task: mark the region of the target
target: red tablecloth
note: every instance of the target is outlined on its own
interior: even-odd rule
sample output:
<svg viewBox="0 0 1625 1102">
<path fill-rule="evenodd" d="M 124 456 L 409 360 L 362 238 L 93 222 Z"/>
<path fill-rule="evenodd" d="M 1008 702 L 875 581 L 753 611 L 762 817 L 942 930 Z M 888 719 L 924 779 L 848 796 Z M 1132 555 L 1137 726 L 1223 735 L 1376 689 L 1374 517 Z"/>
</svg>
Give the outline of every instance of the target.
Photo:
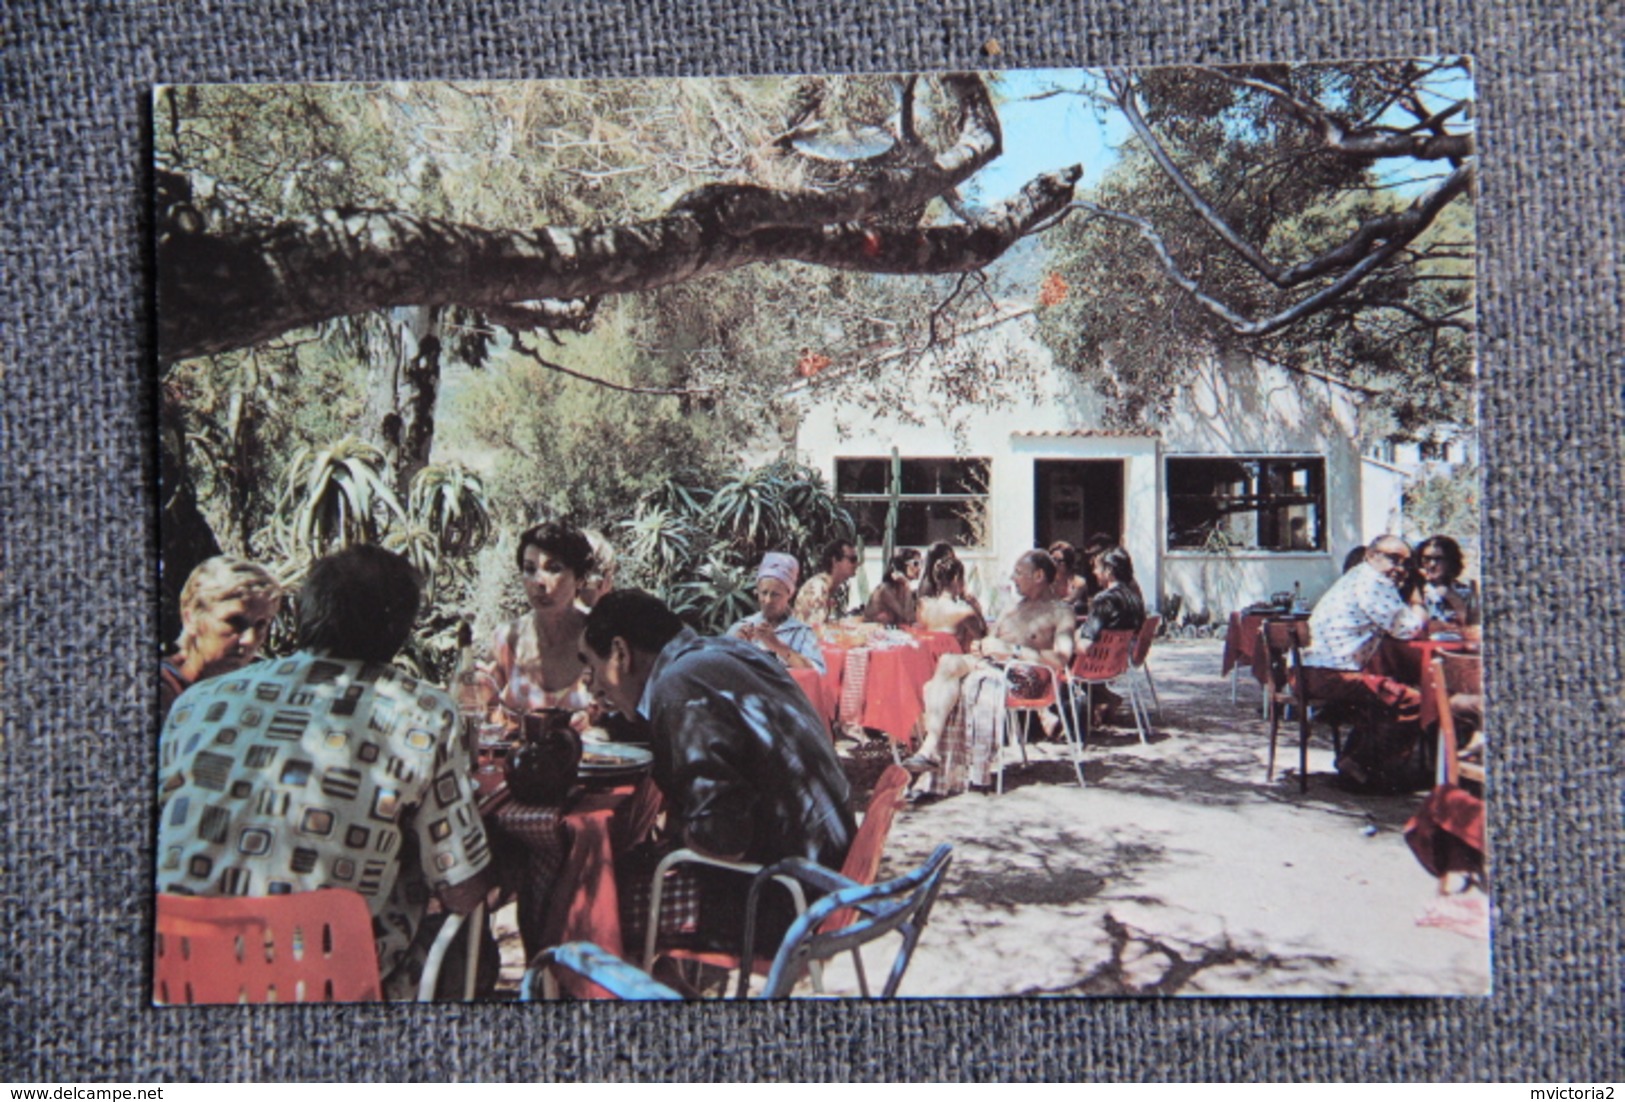
<svg viewBox="0 0 1625 1102">
<path fill-rule="evenodd" d="M 1385 638 L 1374 653 L 1367 665 L 1368 672 L 1386 676 L 1420 689 L 1424 686 L 1423 672 L 1428 668 L 1437 652 L 1459 652 L 1476 650 L 1478 645 L 1464 640 L 1441 640 L 1421 638 L 1409 640 Z M 1439 718 L 1437 703 L 1433 693 L 1424 690 L 1421 697 L 1420 720 L 1425 730 L 1436 726 Z"/>
<path fill-rule="evenodd" d="M 1221 676 L 1228 676 L 1234 668 L 1240 667 L 1248 670 L 1260 685 L 1269 684 L 1268 653 L 1262 638 L 1262 626 L 1271 619 L 1307 619 L 1306 615 L 1277 612 L 1254 613 L 1233 612 L 1230 616 L 1224 643 Z"/>
<path fill-rule="evenodd" d="M 842 723 L 852 723 L 884 732 L 897 741 L 911 743 L 913 728 L 923 709 L 922 687 L 934 674 L 939 655 L 960 652 L 952 633 L 924 632 L 899 645 L 887 647 L 863 647 L 848 649 L 826 645 L 823 649 L 828 669 L 838 672 L 840 682 L 838 717 Z"/>
<path fill-rule="evenodd" d="M 574 940 L 588 940 L 620 956 L 623 952 L 614 859 L 616 851 L 637 841 L 658 810 L 658 792 L 647 779 L 638 786 L 626 785 L 604 790 L 583 792 L 566 808 L 535 806 L 500 797 L 481 809 L 502 881 L 517 896 L 521 937 L 527 958 L 544 948 Z M 561 986 L 582 998 L 606 998 L 610 995 L 595 985 L 561 975 Z"/>
<path fill-rule="evenodd" d="M 827 722 L 834 718 L 838 701 L 838 694 L 832 698 L 827 690 L 826 674 L 821 673 L 815 669 L 789 669 L 790 674 L 812 703 L 816 711 Z"/>
</svg>

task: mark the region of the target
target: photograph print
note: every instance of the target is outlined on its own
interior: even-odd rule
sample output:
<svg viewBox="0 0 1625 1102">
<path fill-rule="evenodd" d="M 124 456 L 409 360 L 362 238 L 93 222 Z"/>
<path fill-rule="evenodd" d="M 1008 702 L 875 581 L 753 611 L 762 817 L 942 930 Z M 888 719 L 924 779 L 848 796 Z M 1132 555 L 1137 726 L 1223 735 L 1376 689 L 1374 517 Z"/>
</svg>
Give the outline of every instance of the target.
<svg viewBox="0 0 1625 1102">
<path fill-rule="evenodd" d="M 670 79 L 158 86 L 152 99 L 161 560 L 154 1003 L 721 997 L 1482 996 L 1491 992 L 1475 315 L 1475 102 L 1470 58 L 1442 56 L 1299 64 Z"/>
</svg>

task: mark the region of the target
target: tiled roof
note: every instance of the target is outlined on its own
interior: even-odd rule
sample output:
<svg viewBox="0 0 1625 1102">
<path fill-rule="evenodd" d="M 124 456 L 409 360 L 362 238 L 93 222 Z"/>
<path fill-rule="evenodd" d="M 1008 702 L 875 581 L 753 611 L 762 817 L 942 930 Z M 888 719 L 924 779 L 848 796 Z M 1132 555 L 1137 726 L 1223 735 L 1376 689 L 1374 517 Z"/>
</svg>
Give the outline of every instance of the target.
<svg viewBox="0 0 1625 1102">
<path fill-rule="evenodd" d="M 1077 429 L 1019 430 L 1012 435 L 1020 437 L 1045 438 L 1066 438 L 1091 437 L 1152 439 L 1160 437 L 1160 433 L 1154 430 L 1109 429 L 1075 428 Z"/>
</svg>

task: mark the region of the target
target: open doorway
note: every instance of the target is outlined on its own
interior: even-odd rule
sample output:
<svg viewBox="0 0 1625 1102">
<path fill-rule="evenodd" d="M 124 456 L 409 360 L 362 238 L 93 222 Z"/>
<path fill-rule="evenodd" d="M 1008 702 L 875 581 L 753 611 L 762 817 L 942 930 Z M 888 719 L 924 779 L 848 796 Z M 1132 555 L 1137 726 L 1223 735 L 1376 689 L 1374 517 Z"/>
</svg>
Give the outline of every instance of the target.
<svg viewBox="0 0 1625 1102">
<path fill-rule="evenodd" d="M 1105 534 L 1120 542 L 1123 536 L 1123 516 L 1125 464 L 1122 460 L 1036 460 L 1035 465 L 1035 546 L 1047 547 L 1059 539 L 1081 548 L 1094 534 Z"/>
</svg>

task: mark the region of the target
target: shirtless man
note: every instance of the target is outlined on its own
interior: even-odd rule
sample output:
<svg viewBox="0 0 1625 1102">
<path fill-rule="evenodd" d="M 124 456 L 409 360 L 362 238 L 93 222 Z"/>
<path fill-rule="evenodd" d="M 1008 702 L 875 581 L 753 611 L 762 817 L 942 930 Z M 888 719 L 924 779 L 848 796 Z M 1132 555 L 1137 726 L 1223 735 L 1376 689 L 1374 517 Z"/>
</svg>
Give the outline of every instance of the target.
<svg viewBox="0 0 1625 1102">
<path fill-rule="evenodd" d="M 923 688 L 926 737 L 919 751 L 902 763 L 912 774 L 932 773 L 942 766 L 936 752 L 964 679 L 984 663 L 1023 663 L 1015 667 L 1016 695 L 1039 697 L 1047 686 L 1040 677 L 1022 677 L 1038 664 L 1049 668 L 1051 677 L 1069 665 L 1074 653 L 1075 614 L 1069 604 L 1054 600 L 1051 591 L 1056 573 L 1055 563 L 1046 551 L 1034 549 L 1023 554 L 1016 562 L 1011 577 L 1021 602 L 998 619 L 991 634 L 973 645 L 969 654 L 942 656 L 933 678 Z M 1019 693 L 1022 680 L 1031 682 L 1032 693 Z"/>
</svg>

